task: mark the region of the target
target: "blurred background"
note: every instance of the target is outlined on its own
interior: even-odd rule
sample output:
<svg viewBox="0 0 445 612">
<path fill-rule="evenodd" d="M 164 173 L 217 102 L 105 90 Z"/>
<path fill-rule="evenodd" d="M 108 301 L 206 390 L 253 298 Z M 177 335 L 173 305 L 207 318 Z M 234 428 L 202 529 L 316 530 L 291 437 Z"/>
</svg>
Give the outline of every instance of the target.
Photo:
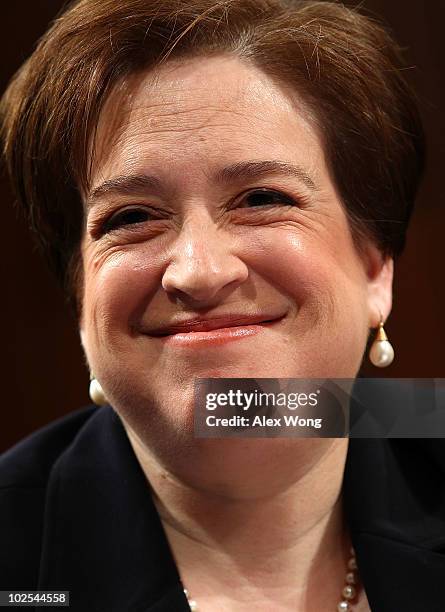
<svg viewBox="0 0 445 612">
<path fill-rule="evenodd" d="M 432 378 L 445 376 L 445 254 L 445 211 L 443 162 L 445 150 L 444 80 L 445 72 L 445 56 L 442 43 L 445 3 L 440 0 L 424 2 L 407 2 L 403 0 L 366 0 L 360 3 L 367 13 L 384 20 L 404 49 L 409 68 L 405 73 L 418 93 L 428 141 L 428 155 L 427 168 L 409 233 L 406 251 L 396 264 L 393 311 L 385 328 L 396 351 L 396 359 L 389 368 L 378 370 L 366 364 L 361 372 L 367 376 Z M 90 403 L 88 396 L 88 375 L 80 345 L 76 322 L 65 304 L 64 296 L 35 249 L 25 223 L 15 208 L 3 166 L 0 181 L 1 204 L 3 213 L 1 251 L 2 276 L 4 285 L 2 304 L 4 360 L 3 372 L 4 376 L 0 439 L 0 453 L 32 431 L 70 411 Z M 32 51 L 37 40 L 65 4 L 59 0 L 35 0 L 2 4 L 0 48 L 0 89 L 2 93 L 13 74 Z M 354 6 L 358 2 L 344 2 Z"/>
</svg>

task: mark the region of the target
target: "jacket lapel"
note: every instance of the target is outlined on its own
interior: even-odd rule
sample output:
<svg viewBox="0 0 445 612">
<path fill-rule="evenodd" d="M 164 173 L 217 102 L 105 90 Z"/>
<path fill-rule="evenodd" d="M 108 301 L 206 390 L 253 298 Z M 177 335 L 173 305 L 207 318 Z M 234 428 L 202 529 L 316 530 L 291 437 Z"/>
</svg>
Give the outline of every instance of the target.
<svg viewBox="0 0 445 612">
<path fill-rule="evenodd" d="M 176 567 L 160 520 L 151 498 L 145 477 L 137 462 L 121 423 L 110 407 L 97 410 L 54 466 L 48 486 L 39 589 L 70 590 L 70 608 L 75 612 L 95 611 L 120 612 L 152 612 L 189 610 Z"/>
<path fill-rule="evenodd" d="M 350 439 L 344 481 L 343 496 L 347 520 L 356 554 L 360 574 L 373 612 L 442 612 L 445 608 L 445 511 L 444 480 L 442 468 L 425 452 L 426 440 L 392 439 Z M 443 448 L 441 455 L 443 460 L 445 452 Z"/>
</svg>

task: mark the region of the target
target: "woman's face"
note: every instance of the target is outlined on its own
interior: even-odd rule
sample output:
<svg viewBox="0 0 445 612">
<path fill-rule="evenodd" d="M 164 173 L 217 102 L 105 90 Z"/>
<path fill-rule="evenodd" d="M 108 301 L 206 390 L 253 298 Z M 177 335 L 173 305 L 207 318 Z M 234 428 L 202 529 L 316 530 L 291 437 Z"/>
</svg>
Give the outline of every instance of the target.
<svg viewBox="0 0 445 612">
<path fill-rule="evenodd" d="M 328 169 L 321 140 L 309 112 L 297 97 L 251 65 L 228 56 L 169 63 L 160 70 L 137 77 L 109 99 L 100 119 L 90 193 L 85 196 L 86 231 L 83 238 L 84 294 L 81 334 L 89 363 L 111 403 L 131 423 L 150 436 L 161 423 L 179 431 L 192 422 L 194 378 L 202 377 L 355 377 L 363 355 L 369 328 L 389 313 L 391 298 L 391 266 L 382 262 L 376 249 L 368 245 L 360 256 L 354 246 L 345 212 Z M 205 326 L 236 325 L 229 331 L 205 331 Z M 195 320 L 181 331 L 179 324 Z"/>
</svg>

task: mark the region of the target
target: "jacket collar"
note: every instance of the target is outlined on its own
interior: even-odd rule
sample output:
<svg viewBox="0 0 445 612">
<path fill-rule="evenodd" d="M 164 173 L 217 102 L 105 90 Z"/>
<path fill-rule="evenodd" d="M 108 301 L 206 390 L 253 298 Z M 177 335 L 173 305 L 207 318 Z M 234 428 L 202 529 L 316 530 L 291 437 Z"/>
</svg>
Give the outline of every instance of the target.
<svg viewBox="0 0 445 612">
<path fill-rule="evenodd" d="M 161 522 L 147 489 L 147 481 L 137 461 L 120 420 L 109 406 L 96 411 L 55 464 L 48 484 L 39 589 L 70 590 L 71 611 L 145 612 L 185 612 L 189 610 L 174 560 Z M 445 595 L 439 595 L 445 573 L 445 497 L 443 483 L 445 452 L 436 444 L 421 440 L 350 439 L 343 491 L 346 514 L 362 580 L 373 612 L 415 611 L 442 612 Z"/>
</svg>

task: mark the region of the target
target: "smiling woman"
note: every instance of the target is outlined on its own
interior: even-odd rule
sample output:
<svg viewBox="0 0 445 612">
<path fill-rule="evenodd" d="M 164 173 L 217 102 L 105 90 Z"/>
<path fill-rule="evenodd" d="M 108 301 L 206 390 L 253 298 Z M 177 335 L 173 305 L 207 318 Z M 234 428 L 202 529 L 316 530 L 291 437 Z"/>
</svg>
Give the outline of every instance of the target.
<svg viewBox="0 0 445 612">
<path fill-rule="evenodd" d="M 0 464 L 5 501 L 0 521 L 11 534 L 26 528 L 33 544 L 16 565 L 12 553 L 2 565 L 1 588 L 70 589 L 72 610 L 234 610 L 310 610 L 439 610 L 433 595 L 425 606 L 425 591 L 440 569 L 410 552 L 416 547 L 388 503 L 369 515 L 358 509 L 353 473 L 371 485 L 370 469 L 388 453 L 384 469 L 394 490 L 404 481 L 397 467 L 397 449 L 382 443 L 348 445 L 348 438 L 207 439 L 194 437 L 194 385 L 197 378 L 356 378 L 371 328 L 381 328 L 374 359 L 382 365 L 391 359 L 383 328 L 392 304 L 393 258 L 401 252 L 423 162 L 423 137 L 415 102 L 403 78 L 398 49 L 382 27 L 344 6 L 328 2 L 273 0 L 83 0 L 76 2 L 55 22 L 8 88 L 1 107 L 6 160 L 19 197 L 50 261 L 75 302 L 82 345 L 91 374 L 91 398 L 103 408 L 79 412 L 53 425 L 7 453 Z M 360 491 L 367 510 L 382 487 L 380 482 Z M 405 593 L 387 583 L 387 570 L 401 556 L 392 584 L 404 583 Z M 379 554 L 389 560 L 387 569 L 373 567 Z M 6 550 L 18 543 L 5 534 Z M 405 581 L 410 572 L 416 574 L 418 582 Z M 394 533 L 404 546 L 394 545 Z"/>
</svg>

